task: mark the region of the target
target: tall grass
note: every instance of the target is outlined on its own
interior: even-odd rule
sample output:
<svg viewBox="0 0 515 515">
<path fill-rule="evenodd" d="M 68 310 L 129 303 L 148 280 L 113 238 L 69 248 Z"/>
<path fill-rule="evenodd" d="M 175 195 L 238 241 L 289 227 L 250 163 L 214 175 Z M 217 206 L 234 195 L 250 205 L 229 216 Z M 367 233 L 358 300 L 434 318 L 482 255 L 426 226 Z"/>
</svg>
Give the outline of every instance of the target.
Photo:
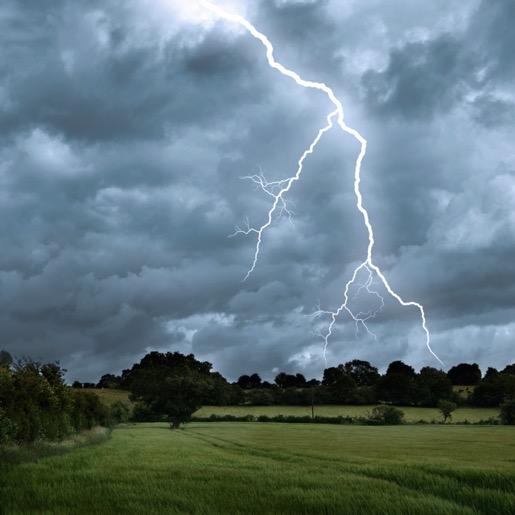
<svg viewBox="0 0 515 515">
<path fill-rule="evenodd" d="M 452 426 L 402 426 L 388 427 L 218 423 L 194 423 L 179 431 L 170 431 L 166 424 L 142 424 L 117 428 L 111 439 L 100 445 L 81 448 L 64 455 L 9 467 L 2 482 L 1 493 L 5 513 L 224 513 L 411 513 L 416 514 L 515 513 L 515 429 L 510 427 Z"/>
</svg>

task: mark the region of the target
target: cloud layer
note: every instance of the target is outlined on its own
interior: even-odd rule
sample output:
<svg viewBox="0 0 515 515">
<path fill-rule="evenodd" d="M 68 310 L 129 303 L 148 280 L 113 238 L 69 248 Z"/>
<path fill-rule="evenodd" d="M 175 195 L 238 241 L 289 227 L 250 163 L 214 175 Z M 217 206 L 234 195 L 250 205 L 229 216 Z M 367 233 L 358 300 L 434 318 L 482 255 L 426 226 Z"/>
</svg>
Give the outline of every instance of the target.
<svg viewBox="0 0 515 515">
<path fill-rule="evenodd" d="M 241 282 L 253 256 L 253 238 L 226 238 L 240 223 L 262 224 L 271 200 L 241 176 L 262 171 L 270 180 L 288 177 L 332 107 L 321 94 L 305 91 L 268 68 L 261 46 L 235 27 L 216 20 L 182 2 L 113 1 L 71 5 L 65 2 L 10 2 L 0 6 L 0 127 L 4 136 L 0 145 L 0 346 L 15 354 L 62 361 L 73 378 L 88 380 L 129 365 L 149 349 L 192 351 L 229 377 L 256 371 L 269 378 L 278 370 L 298 370 L 318 376 L 324 366 L 317 331 L 325 321 L 309 318 L 318 303 L 329 310 L 340 304 L 345 282 L 366 251 L 366 233 L 355 208 L 352 187 L 356 142 L 334 130 L 325 137 L 290 196 L 295 224 L 278 219 L 265 237 L 261 260 L 250 280 Z M 421 2 L 368 0 L 356 2 L 278 0 L 236 4 L 276 44 L 277 58 L 307 78 L 329 82 L 345 103 L 348 121 L 370 140 L 363 173 L 363 190 L 377 235 L 376 260 L 403 297 L 425 304 L 436 351 L 445 362 L 477 361 L 485 367 L 513 361 L 515 298 L 515 179 L 514 126 L 513 2 Z M 387 300 L 384 312 L 372 324 L 377 343 L 342 316 L 328 351 L 330 364 L 358 356 L 382 366 L 397 358 L 419 366 L 436 364 L 425 348 L 416 313 Z"/>
</svg>

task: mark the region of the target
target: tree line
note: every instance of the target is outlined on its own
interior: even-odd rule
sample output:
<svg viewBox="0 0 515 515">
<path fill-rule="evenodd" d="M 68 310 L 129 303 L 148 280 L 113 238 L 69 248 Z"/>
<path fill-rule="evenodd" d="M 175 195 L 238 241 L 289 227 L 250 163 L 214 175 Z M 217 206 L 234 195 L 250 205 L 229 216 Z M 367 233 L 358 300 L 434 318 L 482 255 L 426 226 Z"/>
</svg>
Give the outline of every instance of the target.
<svg viewBox="0 0 515 515">
<path fill-rule="evenodd" d="M 477 364 L 462 363 L 452 367 L 447 372 L 431 367 L 424 367 L 418 372 L 411 366 L 401 361 L 392 361 L 383 375 L 370 362 L 356 359 L 324 370 L 322 380 L 305 378 L 301 373 L 279 372 L 272 383 L 264 380 L 256 373 L 242 375 L 233 383 L 228 382 L 220 373 L 213 372 L 211 363 L 197 361 L 193 355 L 185 356 L 179 353 L 167 353 L 151 352 L 131 368 L 123 371 L 121 375 L 104 374 L 96 384 L 74 382 L 74 388 L 109 388 L 130 390 L 137 398 L 142 396 L 143 385 L 161 384 L 171 371 L 187 370 L 208 378 L 214 383 L 202 398 L 203 405 L 295 405 L 326 404 L 365 404 L 384 403 L 402 406 L 415 406 L 434 407 L 443 399 L 462 405 L 489 407 L 497 407 L 508 397 L 515 395 L 515 364 L 508 365 L 501 371 L 489 367 L 484 376 Z M 455 386 L 465 387 L 458 391 Z"/>
<path fill-rule="evenodd" d="M 257 373 L 241 375 L 236 382 L 231 383 L 219 373 L 212 370 L 212 363 L 197 360 L 193 354 L 151 352 L 120 375 L 106 374 L 95 384 L 74 382 L 71 389 L 64 382 L 64 370 L 57 363 L 43 364 L 29 360 L 13 361 L 8 353 L 0 351 L 0 442 L 13 441 L 29 442 L 39 439 L 61 439 L 70 434 L 100 424 L 105 425 L 128 419 L 128 407 L 119 403 L 108 409 L 88 387 L 123 389 L 130 391 L 130 398 L 133 404 L 132 416 L 135 421 L 168 420 L 173 428 L 190 419 L 193 413 L 204 405 L 256 405 L 375 404 L 403 406 L 438 406 L 444 414 L 450 414 L 457 405 L 496 406 L 503 404 L 504 421 L 511 421 L 510 408 L 515 412 L 515 364 L 509 365 L 500 371 L 489 368 L 484 376 L 477 364 L 462 363 L 453 367 L 447 372 L 431 367 L 424 367 L 418 372 L 411 366 L 401 361 L 392 361 L 383 375 L 369 361 L 355 360 L 324 369 L 322 380 L 314 379 L 307 380 L 303 374 L 282 372 L 276 375 L 273 383 L 263 381 Z M 457 384 L 465 391 L 458 392 L 453 388 Z"/>
<path fill-rule="evenodd" d="M 241 375 L 236 382 L 230 383 L 220 373 L 212 371 L 212 365 L 207 362 L 200 362 L 191 354 L 152 352 L 118 376 L 111 374 L 103 375 L 95 386 L 99 388 L 117 388 L 129 390 L 134 404 L 133 416 L 138 421 L 169 420 L 174 427 L 187 420 L 202 405 L 298 405 L 343 404 L 367 405 L 376 404 L 408 406 L 439 407 L 446 420 L 457 405 L 486 406 L 493 407 L 515 397 L 515 364 L 509 365 L 500 371 L 490 367 L 484 376 L 477 364 L 462 363 L 454 366 L 447 372 L 431 367 L 424 367 L 418 372 L 411 366 L 401 361 L 392 361 L 384 374 L 380 374 L 377 367 L 366 361 L 356 359 L 324 370 L 322 380 L 314 379 L 307 380 L 303 374 L 279 372 L 273 382 L 263 381 L 257 373 Z M 74 383 L 75 387 L 82 387 L 81 383 Z"/>
</svg>

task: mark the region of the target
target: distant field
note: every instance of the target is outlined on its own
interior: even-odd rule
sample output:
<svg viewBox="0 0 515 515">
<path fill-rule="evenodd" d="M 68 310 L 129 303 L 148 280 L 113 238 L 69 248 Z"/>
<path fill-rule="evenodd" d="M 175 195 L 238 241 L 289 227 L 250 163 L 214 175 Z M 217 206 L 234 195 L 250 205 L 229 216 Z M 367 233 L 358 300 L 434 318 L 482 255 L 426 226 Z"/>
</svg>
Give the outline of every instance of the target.
<svg viewBox="0 0 515 515">
<path fill-rule="evenodd" d="M 212 414 L 221 415 L 235 415 L 239 416 L 252 415 L 266 415 L 270 416 L 279 415 L 306 416 L 311 414 L 311 407 L 307 406 L 206 406 L 196 412 L 195 416 L 208 416 Z M 459 408 L 453 413 L 452 422 L 476 422 L 498 416 L 499 412 L 498 408 Z M 315 407 L 315 414 L 323 416 L 365 416 L 373 406 L 353 406 L 325 405 Z M 433 408 L 401 407 L 408 422 L 423 420 L 428 422 L 441 420 L 441 415 L 437 409 Z M 105 389 L 89 389 L 96 394 L 106 403 L 111 404 L 117 401 L 122 401 L 130 404 L 128 391 Z"/>
<path fill-rule="evenodd" d="M 212 414 L 221 415 L 235 415 L 239 416 L 252 415 L 266 415 L 270 416 L 279 415 L 283 415 L 302 416 L 311 415 L 311 407 L 300 406 L 207 406 L 202 408 L 195 413 L 196 416 L 208 416 Z M 324 405 L 326 406 L 315 406 L 315 415 L 328 416 L 363 416 L 367 414 L 373 406 L 354 406 Z M 462 422 L 466 420 L 470 422 L 475 422 L 498 416 L 499 410 L 495 408 L 459 408 L 452 414 L 452 422 Z M 421 420 L 431 422 L 432 420 L 441 421 L 442 419 L 440 412 L 435 408 L 401 407 L 405 414 L 406 420 L 410 422 Z"/>
<path fill-rule="evenodd" d="M 84 391 L 89 391 L 94 393 L 98 395 L 103 402 L 110 405 L 118 401 L 127 402 L 125 403 L 131 404 L 129 400 L 129 392 L 124 390 L 106 389 L 94 389 L 84 389 Z"/>
<path fill-rule="evenodd" d="M 459 395 L 460 397 L 465 399 L 469 397 L 470 394 L 474 391 L 475 387 L 476 386 L 456 385 L 454 386 L 453 387 L 453 391 Z"/>
<path fill-rule="evenodd" d="M 325 513 L 332 514 L 382 514 L 386 513 L 439 514 L 515 513 L 515 428 L 504 426 L 407 426 L 387 427 L 241 423 L 191 423 L 184 430 L 170 431 L 165 424 L 141 424 L 114 429 L 112 439 L 102 444 L 81 448 L 66 454 L 6 468 L 0 476 L 1 512 L 7 514 L 31 513 L 74 514 L 112 513 L 145 514 L 181 513 L 214 514 L 278 513 L 285 514 Z"/>
</svg>

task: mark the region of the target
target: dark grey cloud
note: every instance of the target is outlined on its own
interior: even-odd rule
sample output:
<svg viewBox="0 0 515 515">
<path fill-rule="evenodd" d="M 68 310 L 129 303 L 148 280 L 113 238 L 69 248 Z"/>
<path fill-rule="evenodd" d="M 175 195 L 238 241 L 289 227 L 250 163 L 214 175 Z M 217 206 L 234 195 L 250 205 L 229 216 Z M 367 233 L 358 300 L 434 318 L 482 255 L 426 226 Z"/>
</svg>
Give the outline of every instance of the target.
<svg viewBox="0 0 515 515">
<path fill-rule="evenodd" d="M 462 29 L 415 41 L 404 42 L 391 50 L 387 66 L 381 70 L 370 70 L 363 74 L 362 83 L 368 108 L 388 116 L 401 116 L 407 119 L 427 119 L 464 104 L 472 104 L 475 109 L 476 122 L 489 126 L 506 124 L 506 116 L 499 107 L 512 108 L 513 104 L 497 96 L 499 88 L 513 83 L 515 69 L 512 57 L 512 48 L 515 43 L 510 21 L 515 14 L 515 5 L 509 0 L 498 2 L 482 1 L 470 16 L 469 23 Z"/>
<path fill-rule="evenodd" d="M 288 197 L 295 220 L 278 219 L 264 237 L 260 263 L 247 282 L 242 281 L 253 257 L 254 239 L 228 236 L 247 217 L 253 226 L 264 222 L 271 199 L 242 176 L 261 173 L 274 180 L 292 175 L 302 151 L 309 145 L 331 108 L 323 95 L 306 91 L 268 68 L 261 46 L 233 26 L 202 17 L 188 2 L 104 2 L 5 2 L 0 8 L 0 204 L 0 345 L 14 354 L 61 360 L 73 378 L 92 379 L 105 372 L 123 369 L 150 349 L 192 351 L 233 379 L 239 373 L 257 371 L 270 378 L 279 370 L 298 370 L 318 376 L 325 365 L 317 334 L 328 320 L 309 317 L 318 305 L 332 310 L 342 302 L 343 287 L 366 251 L 366 234 L 353 197 L 353 168 L 358 148 L 354 140 L 334 130 L 322 140 L 318 153 L 307 160 L 303 177 Z M 448 364 L 465 359 L 499 366 L 512 359 L 515 273 L 513 117 L 513 2 L 408 1 L 351 3 L 277 0 L 239 4 L 275 44 L 278 58 L 308 78 L 329 82 L 343 99 L 349 123 L 359 128 L 370 142 L 361 184 L 376 231 L 375 257 L 399 292 L 426 305 L 435 349 Z M 343 316 L 338 323 L 327 355 L 330 363 L 359 356 L 383 367 L 392 359 L 406 359 L 418 366 L 434 363 L 424 344 L 416 313 L 387 298 L 385 308 L 372 324 L 377 342 Z M 357 309 L 370 309 L 370 300 L 358 294 L 352 301 Z"/>
</svg>

